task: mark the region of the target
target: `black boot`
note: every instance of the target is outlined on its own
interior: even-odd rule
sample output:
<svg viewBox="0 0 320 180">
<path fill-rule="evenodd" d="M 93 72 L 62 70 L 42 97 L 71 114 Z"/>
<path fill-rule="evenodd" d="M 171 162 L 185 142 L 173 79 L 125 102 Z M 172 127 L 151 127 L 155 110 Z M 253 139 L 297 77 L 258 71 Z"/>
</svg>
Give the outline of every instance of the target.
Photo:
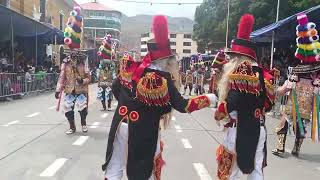
<svg viewBox="0 0 320 180">
<path fill-rule="evenodd" d="M 293 150 L 292 150 L 291 154 L 296 157 L 299 157 L 299 155 L 302 143 L 303 143 L 303 138 L 296 138 Z"/>
<path fill-rule="evenodd" d="M 280 156 L 284 154 L 285 152 L 286 135 L 287 134 L 278 134 L 278 142 L 275 149 L 271 152 L 275 155 L 280 155 Z"/>
<path fill-rule="evenodd" d="M 101 101 L 103 107 L 103 111 L 106 111 L 106 103 L 104 99 L 103 101 Z"/>
<path fill-rule="evenodd" d="M 76 128 L 74 118 L 74 111 L 68 111 L 70 112 L 66 112 L 65 115 L 69 123 L 70 129 L 65 132 L 67 135 L 74 134 L 76 132 Z"/>
<path fill-rule="evenodd" d="M 87 113 L 87 108 L 85 108 L 85 109 L 79 112 L 80 113 L 81 121 L 82 131 L 84 132 L 88 132 L 88 129 L 86 125 L 86 119 L 88 112 Z"/>
</svg>

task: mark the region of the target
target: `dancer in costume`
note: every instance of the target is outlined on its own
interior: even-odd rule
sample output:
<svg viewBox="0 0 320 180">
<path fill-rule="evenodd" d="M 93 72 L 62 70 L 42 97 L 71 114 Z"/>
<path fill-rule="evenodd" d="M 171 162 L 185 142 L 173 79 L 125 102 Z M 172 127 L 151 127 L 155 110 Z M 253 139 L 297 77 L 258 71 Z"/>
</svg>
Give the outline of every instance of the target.
<svg viewBox="0 0 320 180">
<path fill-rule="evenodd" d="M 193 75 L 191 70 L 187 70 L 186 73 L 186 82 L 184 86 L 184 96 L 185 94 L 187 89 L 189 88 L 189 95 L 190 97 L 192 92 L 193 86 Z"/>
<path fill-rule="evenodd" d="M 161 149 L 159 144 L 160 136 L 159 127 L 160 129 L 160 121 L 166 114 L 170 113 L 173 108 L 183 113 L 189 113 L 209 106 L 216 101 L 216 97 L 212 94 L 208 95 L 198 96 L 188 100 L 183 98 L 176 87 L 179 83 L 172 80 L 179 80 L 178 64 L 175 57 L 171 51 L 168 36 L 167 20 L 165 16 L 155 16 L 153 22 L 153 32 L 155 35 L 155 39 L 151 40 L 147 43 L 149 52 L 144 58 L 142 63 L 135 71 L 133 79 L 133 87 L 131 91 L 120 91 L 123 99 L 118 101 L 118 107 L 115 114 L 110 132 L 106 157 L 106 163 L 102 166 L 105 171 L 111 162 L 115 152 L 113 147 L 115 138 L 113 138 L 117 128 L 123 120 L 128 121 L 129 129 L 127 153 L 128 151 L 127 164 L 127 176 L 129 180 L 143 180 L 154 179 L 159 180 L 161 176 L 161 167 L 163 163 L 161 156 Z"/>
<path fill-rule="evenodd" d="M 101 101 L 103 108 L 104 111 L 107 110 L 106 101 L 108 104 L 108 111 L 112 110 L 111 109 L 111 105 L 113 96 L 112 91 L 112 83 L 114 75 L 114 73 L 111 66 L 111 61 L 108 63 L 106 63 L 103 59 L 100 64 L 99 76 L 98 87 L 99 87 L 98 94 L 98 99 Z"/>
<path fill-rule="evenodd" d="M 75 49 L 80 48 L 81 40 L 82 24 L 82 20 L 81 11 L 80 7 L 75 7 L 73 11 L 71 11 L 70 16 L 68 20 L 64 35 L 65 37 L 64 41 L 66 45 L 70 48 L 71 54 L 66 58 L 61 66 L 61 72 L 58 80 L 57 85 L 55 96 L 59 101 L 58 108 L 59 110 L 60 103 L 63 93 L 65 94 L 64 97 L 63 107 L 65 114 L 71 128 L 65 134 L 71 134 L 75 133 L 76 129 L 74 114 L 74 109 L 78 110 L 80 114 L 82 130 L 84 132 L 88 131 L 86 124 L 86 119 L 88 112 L 88 85 L 90 82 L 90 75 L 88 69 L 85 68 L 85 62 L 86 56 L 81 53 L 76 51 Z"/>
<path fill-rule="evenodd" d="M 107 109 L 106 104 L 107 101 L 108 105 L 108 111 L 112 110 L 111 109 L 111 104 L 113 96 L 111 88 L 113 79 L 115 73 L 112 68 L 112 55 L 113 55 L 111 46 L 112 42 L 111 39 L 111 35 L 107 35 L 104 39 L 100 48 L 99 47 L 98 56 L 99 56 L 103 58 L 100 63 L 100 67 L 99 74 L 98 79 L 99 77 L 98 86 L 99 87 L 98 94 L 98 98 L 101 102 L 103 107 L 103 111 Z"/>
<path fill-rule="evenodd" d="M 265 112 L 270 111 L 272 107 L 274 99 L 272 80 L 272 76 L 259 67 L 256 55 L 255 44 L 249 40 L 254 22 L 254 17 L 249 14 L 245 14 L 240 20 L 237 38 L 232 41 L 231 50 L 228 52 L 229 62 L 224 65 L 224 71 L 219 85 L 219 103 L 218 108 L 215 114 L 215 120 L 225 122 L 225 135 L 223 143 L 218 147 L 217 154 L 218 170 L 217 175 L 220 180 L 234 180 L 243 174 L 248 174 L 248 180 L 263 180 L 263 168 L 265 164 L 266 143 Z"/>
<path fill-rule="evenodd" d="M 306 136 L 306 129 L 305 124 L 311 122 L 311 135 L 314 142 L 318 142 L 320 138 L 319 135 L 319 78 L 320 70 L 319 57 L 320 53 L 319 38 L 317 34 L 316 25 L 308 20 L 307 16 L 304 14 L 300 14 L 297 18 L 299 24 L 297 27 L 297 49 L 295 55 L 297 59 L 301 60 L 301 64 L 295 67 L 289 69 L 289 79 L 277 90 L 279 95 L 285 95 L 289 97 L 286 106 L 285 111 L 282 112 L 282 117 L 279 125 L 276 130 L 278 137 L 278 142 L 275 149 L 271 152 L 276 155 L 283 155 L 285 151 L 285 145 L 291 119 L 293 124 L 294 132 L 296 137 L 293 149 L 291 153 L 295 156 L 299 156 L 302 143 Z"/>
<path fill-rule="evenodd" d="M 115 80 L 113 84 L 112 89 L 114 95 L 118 102 L 117 110 L 112 122 L 109 135 L 108 146 L 106 154 L 106 164 L 104 165 L 105 175 L 105 180 L 122 180 L 123 172 L 126 167 L 128 136 L 128 118 L 123 118 L 119 113 L 124 110 L 119 108 L 122 103 L 127 101 L 133 97 L 128 96 L 133 89 L 132 77 L 133 73 L 140 63 L 136 61 L 126 52 L 123 57 L 120 61 L 119 74 Z"/>
<path fill-rule="evenodd" d="M 86 119 L 88 112 L 88 85 L 90 82 L 90 76 L 89 72 L 85 67 L 84 61 L 86 57 L 78 53 L 71 53 L 71 55 L 65 59 L 63 64 L 61 66 L 61 72 L 58 81 L 55 96 L 57 99 L 62 98 L 63 92 L 64 95 L 63 109 L 65 113 L 65 116 L 69 122 L 70 128 L 65 134 L 72 134 L 76 132 L 76 129 L 74 113 L 75 108 L 80 114 L 82 130 L 84 132 L 88 131 L 86 124 Z"/>
</svg>

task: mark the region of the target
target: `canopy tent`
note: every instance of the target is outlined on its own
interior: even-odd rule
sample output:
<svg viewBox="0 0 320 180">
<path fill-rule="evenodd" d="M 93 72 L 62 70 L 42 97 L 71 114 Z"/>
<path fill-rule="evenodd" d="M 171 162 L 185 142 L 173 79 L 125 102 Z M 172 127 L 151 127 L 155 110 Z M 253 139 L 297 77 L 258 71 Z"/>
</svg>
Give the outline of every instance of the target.
<svg viewBox="0 0 320 180">
<path fill-rule="evenodd" d="M 318 28 L 320 27 L 320 23 L 319 19 L 320 15 L 320 5 L 319 5 L 317 6 L 316 6 L 296 14 L 284 19 L 277 22 L 264 27 L 251 33 L 251 39 L 259 45 L 262 46 L 269 46 L 272 41 L 272 37 L 273 31 L 275 32 L 274 39 L 275 43 L 275 47 L 287 47 L 291 45 L 295 44 L 296 36 L 296 32 L 297 20 L 296 18 L 298 14 L 303 13 L 307 14 L 309 19 L 309 21 L 316 23 Z"/>
<path fill-rule="evenodd" d="M 54 42 L 54 36 L 58 37 L 57 38 L 57 43 L 59 44 L 63 44 L 63 32 L 56 28 L 50 24 L 45 23 L 41 23 L 25 16 L 14 11 L 4 6 L 0 5 L 0 41 L 2 40 L 10 40 L 10 36 L 9 39 L 8 39 L 8 35 L 13 29 L 13 33 L 15 37 L 26 38 L 35 38 L 37 35 L 38 41 L 42 42 L 46 44 L 53 44 Z"/>
<path fill-rule="evenodd" d="M 36 63 L 37 63 L 38 49 L 44 49 L 39 47 L 45 44 L 63 44 L 63 32 L 49 24 L 41 23 L 23 15 L 12 10 L 4 6 L 0 5 L 0 44 L 5 44 L 7 46 L 9 41 L 11 45 L 10 49 L 12 62 L 15 67 L 15 50 L 17 42 L 25 44 L 28 45 L 24 47 L 28 47 L 31 53 L 35 54 Z M 8 49 L 9 47 L 2 47 Z"/>
</svg>

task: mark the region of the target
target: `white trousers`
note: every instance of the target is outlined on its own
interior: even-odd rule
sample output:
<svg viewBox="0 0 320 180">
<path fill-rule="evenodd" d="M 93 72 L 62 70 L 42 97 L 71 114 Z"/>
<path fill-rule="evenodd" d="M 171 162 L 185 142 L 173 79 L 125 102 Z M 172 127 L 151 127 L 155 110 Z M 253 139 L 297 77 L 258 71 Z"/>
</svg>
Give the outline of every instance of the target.
<svg viewBox="0 0 320 180">
<path fill-rule="evenodd" d="M 250 174 L 248 176 L 247 180 L 262 180 L 265 178 L 264 177 L 262 169 L 264 157 L 264 144 L 266 140 L 266 132 L 263 126 L 260 130 L 260 135 L 258 144 L 255 157 L 255 166 L 254 171 Z M 236 154 L 236 135 L 237 129 L 235 128 L 227 128 L 225 138 L 223 144 L 228 150 L 235 154 Z M 233 165 L 231 174 L 229 180 L 235 180 L 242 176 L 243 174 L 239 168 L 236 161 L 235 161 L 234 165 Z"/>
<path fill-rule="evenodd" d="M 114 147 L 111 159 L 108 165 L 105 173 L 105 177 L 109 180 L 121 180 L 123 176 L 123 173 L 126 168 L 127 157 L 128 139 L 128 124 L 126 123 L 121 123 L 116 135 L 113 145 Z M 156 156 L 161 153 L 160 144 L 160 131 L 159 133 L 157 147 L 155 155 Z M 149 180 L 155 180 L 154 173 L 152 173 L 151 178 L 150 176 Z"/>
</svg>

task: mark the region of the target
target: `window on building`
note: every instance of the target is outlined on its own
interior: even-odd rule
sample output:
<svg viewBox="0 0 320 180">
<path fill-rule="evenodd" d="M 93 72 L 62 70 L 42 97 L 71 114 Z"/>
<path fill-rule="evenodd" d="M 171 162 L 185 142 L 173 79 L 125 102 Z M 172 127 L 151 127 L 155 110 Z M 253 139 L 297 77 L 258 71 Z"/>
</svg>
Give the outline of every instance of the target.
<svg viewBox="0 0 320 180">
<path fill-rule="evenodd" d="M 146 41 L 142 41 L 141 44 L 142 45 L 144 45 L 148 43 Z"/>
<path fill-rule="evenodd" d="M 189 49 L 183 49 L 183 53 L 187 53 L 190 54 L 191 52 L 191 50 Z"/>
<path fill-rule="evenodd" d="M 149 37 L 149 33 L 145 33 L 147 34 L 142 34 L 141 36 L 142 38 L 147 37 Z"/>
<path fill-rule="evenodd" d="M 170 38 L 176 38 L 176 34 L 170 34 Z"/>
<path fill-rule="evenodd" d="M 176 44 L 176 42 L 170 42 L 170 46 L 171 45 L 175 46 Z"/>
<path fill-rule="evenodd" d="M 191 34 L 184 34 L 184 38 L 187 39 L 191 39 L 192 38 Z"/>
<path fill-rule="evenodd" d="M 147 52 L 147 48 L 143 48 L 142 47 L 141 52 Z"/>
<path fill-rule="evenodd" d="M 176 53 L 176 49 L 171 49 L 172 53 Z"/>
<path fill-rule="evenodd" d="M 183 46 L 191 46 L 191 42 L 183 42 Z"/>
</svg>

